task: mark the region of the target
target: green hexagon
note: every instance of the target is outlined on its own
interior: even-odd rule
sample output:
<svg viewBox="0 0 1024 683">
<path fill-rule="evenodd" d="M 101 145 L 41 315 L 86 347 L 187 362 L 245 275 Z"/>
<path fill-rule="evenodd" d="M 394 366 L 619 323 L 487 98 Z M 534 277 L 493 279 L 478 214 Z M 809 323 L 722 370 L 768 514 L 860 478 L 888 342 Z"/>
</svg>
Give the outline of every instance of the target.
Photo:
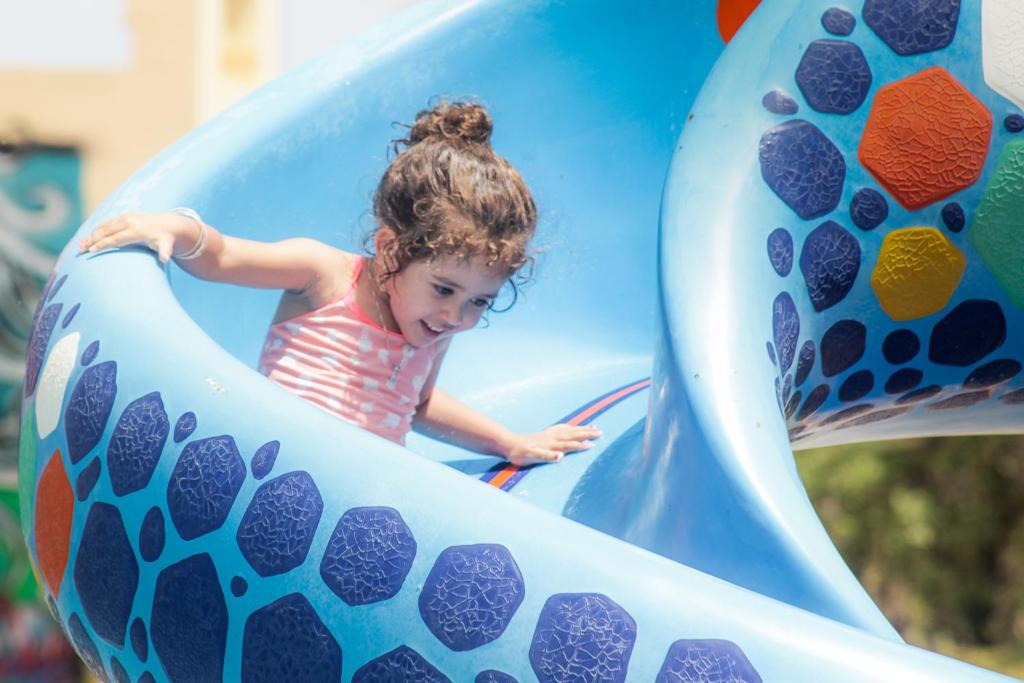
<svg viewBox="0 0 1024 683">
<path fill-rule="evenodd" d="M 978 207 L 970 230 L 969 241 L 1005 292 L 1014 306 L 1024 308 L 1024 139 L 1008 142 L 1001 152 L 995 172 Z"/>
<path fill-rule="evenodd" d="M 18 483 L 20 506 L 20 517 L 22 532 L 27 542 L 32 528 L 32 521 L 36 474 L 36 431 L 34 415 L 34 402 L 25 402 L 23 409 L 19 446 L 19 460 Z"/>
</svg>

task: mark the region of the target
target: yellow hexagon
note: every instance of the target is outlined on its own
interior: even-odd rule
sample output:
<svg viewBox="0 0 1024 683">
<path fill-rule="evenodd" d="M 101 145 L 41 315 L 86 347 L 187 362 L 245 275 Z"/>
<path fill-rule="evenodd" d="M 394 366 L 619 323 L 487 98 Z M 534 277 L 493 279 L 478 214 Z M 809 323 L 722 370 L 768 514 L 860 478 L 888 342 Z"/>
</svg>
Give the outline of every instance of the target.
<svg viewBox="0 0 1024 683">
<path fill-rule="evenodd" d="M 966 265 L 965 255 L 937 229 L 930 227 L 915 227 L 892 231 L 885 238 L 871 278 L 871 285 L 882 308 L 894 320 L 901 321 L 920 318 L 937 312 L 945 307 L 962 278 Z"/>
</svg>

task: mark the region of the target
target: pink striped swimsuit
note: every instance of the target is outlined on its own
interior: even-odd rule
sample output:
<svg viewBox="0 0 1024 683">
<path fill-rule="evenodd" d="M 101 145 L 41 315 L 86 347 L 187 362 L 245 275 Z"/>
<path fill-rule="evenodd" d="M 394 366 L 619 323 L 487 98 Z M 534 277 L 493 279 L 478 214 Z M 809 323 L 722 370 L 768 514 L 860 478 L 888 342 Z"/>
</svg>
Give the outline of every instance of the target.
<svg viewBox="0 0 1024 683">
<path fill-rule="evenodd" d="M 338 300 L 270 327 L 259 363 L 259 371 L 285 388 L 319 407 L 363 428 L 403 445 L 420 399 L 420 392 L 435 360 L 436 348 L 434 344 L 420 348 L 407 345 L 402 334 L 386 330 L 363 313 L 356 300 L 355 287 L 365 260 L 359 258 L 348 292 Z"/>
</svg>

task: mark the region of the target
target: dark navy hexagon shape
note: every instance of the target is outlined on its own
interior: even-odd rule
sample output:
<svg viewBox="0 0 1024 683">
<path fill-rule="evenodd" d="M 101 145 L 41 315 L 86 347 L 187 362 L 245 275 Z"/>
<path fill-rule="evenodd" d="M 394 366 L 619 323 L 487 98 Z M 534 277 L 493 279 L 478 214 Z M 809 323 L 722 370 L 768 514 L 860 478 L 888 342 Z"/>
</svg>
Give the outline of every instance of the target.
<svg viewBox="0 0 1024 683">
<path fill-rule="evenodd" d="M 182 414 L 176 422 L 173 436 L 175 443 L 179 443 L 189 437 L 195 430 L 197 426 L 197 418 L 194 412 L 189 411 Z"/>
<path fill-rule="evenodd" d="M 121 414 L 111 436 L 107 452 L 108 470 L 115 495 L 122 496 L 140 490 L 147 486 L 158 463 L 170 430 L 169 421 L 159 392 L 152 392 L 130 403 Z"/>
<path fill-rule="evenodd" d="M 861 253 L 859 242 L 852 234 L 833 221 L 826 221 L 811 232 L 805 240 L 801 253 L 799 263 L 813 307 L 818 312 L 828 309 L 843 300 L 853 287 L 860 267 Z"/>
<path fill-rule="evenodd" d="M 931 385 L 915 389 L 899 397 L 894 403 L 898 405 L 902 405 L 919 402 L 941 394 L 942 388 L 937 385 Z"/>
<path fill-rule="evenodd" d="M 273 440 L 261 446 L 254 455 L 251 464 L 252 473 L 255 479 L 260 480 L 270 473 L 276 461 L 279 451 L 280 445 L 279 441 Z"/>
<path fill-rule="evenodd" d="M 517 679 L 506 673 L 496 670 L 486 670 L 479 673 L 474 679 L 474 683 L 518 683 Z"/>
<path fill-rule="evenodd" d="M 796 347 L 799 339 L 800 325 L 799 316 L 794 301 L 788 292 L 782 292 L 775 299 L 773 303 L 772 324 L 776 353 L 780 369 L 784 373 L 790 369 L 796 352 Z"/>
<path fill-rule="evenodd" d="M 94 675 L 102 681 L 107 678 L 97 647 L 90 637 L 86 628 L 77 614 L 72 613 L 68 620 L 67 630 L 76 651 Z"/>
<path fill-rule="evenodd" d="M 964 387 L 970 389 L 978 389 L 997 385 L 1010 380 L 1021 372 L 1022 366 L 1020 362 L 1014 359 L 997 359 L 980 366 L 970 373 L 964 382 Z"/>
<path fill-rule="evenodd" d="M 141 618 L 135 618 L 130 627 L 130 639 L 133 650 L 140 662 L 146 663 L 148 656 L 148 637 L 145 625 Z"/>
<path fill-rule="evenodd" d="M 762 683 L 761 678 L 739 646 L 728 640 L 678 640 L 672 644 L 654 683 Z"/>
<path fill-rule="evenodd" d="M 525 585 L 518 566 L 508 549 L 496 543 L 448 547 L 441 553 L 425 581 L 419 597 L 419 612 L 428 629 L 448 648 L 455 651 L 467 651 L 496 640 L 505 630 L 525 597 Z"/>
<path fill-rule="evenodd" d="M 865 414 L 874 408 L 873 404 L 867 403 L 852 406 L 836 412 L 824 419 L 821 423 L 824 426 L 839 423 Z"/>
<path fill-rule="evenodd" d="M 762 99 L 762 106 L 769 112 L 781 115 L 791 115 L 797 113 L 799 107 L 796 101 L 780 90 L 772 90 L 764 95 Z"/>
<path fill-rule="evenodd" d="M 82 533 L 74 568 L 74 584 L 87 618 L 95 633 L 112 644 L 123 648 L 129 619 L 139 580 L 139 568 L 118 508 L 107 503 L 97 502 L 90 507 Z"/>
<path fill-rule="evenodd" d="M 204 553 L 192 556 L 165 568 L 157 577 L 150 620 L 150 628 L 152 645 L 169 679 L 173 681 L 222 681 L 227 638 L 228 612 L 216 569 L 209 555 Z"/>
<path fill-rule="evenodd" d="M 874 376 L 871 371 L 866 369 L 852 373 L 841 385 L 838 392 L 839 400 L 843 402 L 851 402 L 859 400 L 868 394 L 874 386 Z"/>
<path fill-rule="evenodd" d="M 920 54 L 944 48 L 950 44 L 955 36 L 960 8 L 960 0 L 866 0 L 862 12 L 864 20 L 881 39 L 896 53 L 904 56 Z"/>
<path fill-rule="evenodd" d="M 862 230 L 869 231 L 874 229 L 887 219 L 889 211 L 888 202 L 882 194 L 870 188 L 863 188 L 855 193 L 850 205 L 850 212 L 851 218 L 855 225 Z"/>
<path fill-rule="evenodd" d="M 191 442 L 185 446 L 168 482 L 167 499 L 171 519 L 179 535 L 185 540 L 191 540 L 219 528 L 223 524 L 246 477 L 246 467 L 232 436 L 222 435 Z"/>
<path fill-rule="evenodd" d="M 965 213 L 961 205 L 956 202 L 951 202 L 944 205 L 941 211 L 941 216 L 945 225 L 951 232 L 958 233 L 962 231 L 966 223 Z"/>
<path fill-rule="evenodd" d="M 788 231 L 783 228 L 776 228 L 769 236 L 767 240 L 767 247 L 769 259 L 773 268 L 779 276 L 787 276 L 792 267 L 794 251 L 792 238 Z"/>
<path fill-rule="evenodd" d="M 130 678 L 123 666 L 117 658 L 112 656 L 110 662 L 110 669 L 114 683 L 130 683 Z"/>
<path fill-rule="evenodd" d="M 89 463 L 79 474 L 76 483 L 76 496 L 79 501 L 85 501 L 91 493 L 97 482 L 101 473 L 101 462 L 98 456 L 92 459 Z"/>
<path fill-rule="evenodd" d="M 786 401 L 784 409 L 784 415 L 787 420 L 793 417 L 797 409 L 802 398 L 802 391 L 796 391 Z"/>
<path fill-rule="evenodd" d="M 531 665 L 541 683 L 580 683 L 591 681 L 622 683 L 626 677 L 629 661 L 636 638 L 636 624 L 632 617 L 620 606 L 605 595 L 595 593 L 555 594 L 547 600 L 540 615 L 529 653 Z"/>
<path fill-rule="evenodd" d="M 90 365 L 97 355 L 99 351 L 99 340 L 92 342 L 88 345 L 83 353 L 80 361 L 82 366 L 86 366 Z"/>
<path fill-rule="evenodd" d="M 825 11 L 822 16 L 821 21 L 822 26 L 828 33 L 839 36 L 846 36 L 852 33 L 856 25 L 856 19 L 853 14 L 839 7 L 832 7 Z"/>
<path fill-rule="evenodd" d="M 346 603 L 353 606 L 369 604 L 389 599 L 399 592 L 416 556 L 417 545 L 411 531 L 397 510 L 387 507 L 364 507 L 347 510 L 339 520 L 328 542 L 320 567 L 320 574 L 326 585 Z"/>
<path fill-rule="evenodd" d="M 867 330 L 863 324 L 854 320 L 840 320 L 830 327 L 823 336 L 820 345 L 820 351 L 823 374 L 827 377 L 832 377 L 841 373 L 853 366 L 863 355 L 865 350 Z"/>
<path fill-rule="evenodd" d="M 154 506 L 147 511 L 140 529 L 139 548 L 140 554 L 145 561 L 150 562 L 155 561 L 162 553 L 165 543 L 165 522 L 163 514 L 159 507 Z"/>
<path fill-rule="evenodd" d="M 1019 405 L 1024 403 L 1024 388 L 1006 393 L 999 397 L 999 401 L 1007 405 Z"/>
<path fill-rule="evenodd" d="M 864 101 L 872 83 L 872 74 L 866 58 L 860 48 L 852 42 L 828 39 L 812 41 L 808 46 L 796 70 L 795 78 L 799 88 L 810 106 L 817 111 L 824 113 L 849 114 L 856 110 Z"/>
<path fill-rule="evenodd" d="M 813 341 L 807 340 L 801 347 L 798 357 L 795 379 L 795 386 L 800 387 L 807 378 L 813 368 L 816 356 L 816 347 Z"/>
<path fill-rule="evenodd" d="M 291 593 L 252 613 L 245 622 L 242 649 L 241 678 L 248 683 L 276 683 L 287 681 L 334 683 L 341 680 L 342 662 L 342 649 L 305 597 L 298 593 Z"/>
<path fill-rule="evenodd" d="M 450 679 L 439 671 L 418 653 L 405 645 L 401 646 L 374 659 L 360 667 L 352 677 L 352 683 L 395 683 L 399 682 L 420 683 L 451 683 Z"/>
<path fill-rule="evenodd" d="M 80 309 L 81 303 L 76 303 L 68 312 L 64 317 L 61 323 L 62 328 L 67 328 L 72 321 L 75 317 Z"/>
<path fill-rule="evenodd" d="M 862 415 L 845 422 L 836 429 L 844 429 L 852 427 L 875 423 L 905 414 L 914 408 L 912 407 L 896 407 L 886 409 L 876 410 Z"/>
<path fill-rule="evenodd" d="M 71 393 L 64 417 L 65 428 L 69 457 L 75 465 L 94 448 L 101 438 L 110 414 L 117 391 L 116 377 L 117 371 L 116 361 L 108 361 L 87 368 L 81 375 Z"/>
<path fill-rule="evenodd" d="M 923 381 L 923 372 L 915 368 L 901 368 L 890 375 L 884 386 L 885 392 L 891 394 L 902 394 L 915 388 Z"/>
<path fill-rule="evenodd" d="M 43 306 L 48 300 L 49 291 L 53 286 L 56 276 L 56 271 L 51 271 L 41 291 L 40 292 L 38 301 L 39 303 L 34 314 L 33 322 L 38 317 Z"/>
<path fill-rule="evenodd" d="M 47 292 L 45 299 L 47 303 L 53 300 L 67 280 L 67 275 L 65 274 L 60 277 Z"/>
<path fill-rule="evenodd" d="M 797 421 L 805 420 L 822 406 L 827 399 L 830 393 L 830 388 L 826 383 L 815 387 L 810 391 L 802 406 L 796 416 Z"/>
<path fill-rule="evenodd" d="M 913 331 L 906 329 L 899 329 L 888 334 L 883 342 L 882 350 L 884 358 L 890 363 L 896 365 L 908 362 L 916 356 L 920 349 L 920 340 Z"/>
<path fill-rule="evenodd" d="M 53 304 L 45 308 L 35 320 L 28 344 L 26 359 L 24 387 L 24 396 L 29 396 L 34 392 L 45 353 L 62 308 L 62 304 Z"/>
<path fill-rule="evenodd" d="M 1007 329 L 1005 317 L 999 304 L 991 300 L 971 299 L 962 302 L 936 324 L 932 330 L 929 343 L 929 360 L 938 364 L 962 367 L 973 365 L 1005 343 Z"/>
<path fill-rule="evenodd" d="M 284 573 L 302 564 L 306 558 L 323 510 L 323 501 L 311 476 L 306 471 L 295 471 L 280 476 L 261 485 L 253 497 L 243 516 L 236 535 L 238 546 L 251 567 L 262 577 Z"/>
<path fill-rule="evenodd" d="M 944 410 L 964 408 L 972 406 L 991 397 L 991 390 L 979 390 L 977 391 L 965 392 L 951 396 L 926 406 L 926 410 Z"/>
<path fill-rule="evenodd" d="M 822 216 L 836 208 L 841 198 L 846 172 L 845 160 L 836 146 L 815 126 L 807 121 L 798 119 L 785 122 L 769 130 L 762 136 L 759 146 L 759 160 L 762 177 L 770 188 L 792 209 L 803 219 L 808 220 Z"/>
</svg>

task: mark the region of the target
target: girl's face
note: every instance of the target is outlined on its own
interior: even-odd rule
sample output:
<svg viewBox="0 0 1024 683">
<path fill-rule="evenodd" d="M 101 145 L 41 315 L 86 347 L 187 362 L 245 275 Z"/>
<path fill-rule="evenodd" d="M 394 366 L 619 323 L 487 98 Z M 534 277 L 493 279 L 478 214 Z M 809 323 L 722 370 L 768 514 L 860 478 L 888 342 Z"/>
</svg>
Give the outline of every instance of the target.
<svg viewBox="0 0 1024 683">
<path fill-rule="evenodd" d="M 502 266 L 488 266 L 483 257 L 460 258 L 453 256 L 440 256 L 429 260 L 412 262 L 388 281 L 386 286 L 390 299 L 390 311 L 400 331 L 411 346 L 421 347 L 474 327 L 497 295 L 510 276 Z"/>
</svg>

